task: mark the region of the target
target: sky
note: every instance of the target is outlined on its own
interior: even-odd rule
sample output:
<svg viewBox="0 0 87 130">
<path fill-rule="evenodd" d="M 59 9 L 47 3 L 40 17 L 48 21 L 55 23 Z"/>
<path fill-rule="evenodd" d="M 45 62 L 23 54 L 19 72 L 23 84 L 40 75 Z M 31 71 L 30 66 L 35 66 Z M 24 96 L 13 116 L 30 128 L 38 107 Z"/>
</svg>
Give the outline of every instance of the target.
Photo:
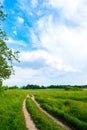
<svg viewBox="0 0 87 130">
<path fill-rule="evenodd" d="M 87 84 L 87 0 L 1 0 L 4 6 L 5 11 L 8 15 L 7 19 L 6 20 L 3 24 L 3 28 L 6 32 L 8 36 L 8 41 L 6 42 L 9 47 L 15 50 L 21 51 L 19 55 L 20 63 L 14 62 L 14 65 L 15 75 L 12 75 L 9 80 L 4 81 L 4 84 L 9 86 L 16 85 L 21 86 L 29 84 L 45 85 L 45 86 L 54 84 L 55 85 L 64 85 L 62 84 L 69 85 L 83 85 Z"/>
</svg>

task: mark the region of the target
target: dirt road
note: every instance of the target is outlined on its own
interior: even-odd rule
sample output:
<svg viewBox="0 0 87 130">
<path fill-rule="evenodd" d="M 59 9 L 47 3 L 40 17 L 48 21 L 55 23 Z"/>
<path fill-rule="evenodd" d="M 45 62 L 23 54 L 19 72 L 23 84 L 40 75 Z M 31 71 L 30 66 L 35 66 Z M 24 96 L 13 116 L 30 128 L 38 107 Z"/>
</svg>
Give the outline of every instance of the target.
<svg viewBox="0 0 87 130">
<path fill-rule="evenodd" d="M 35 125 L 31 118 L 29 113 L 28 112 L 26 108 L 26 98 L 23 102 L 23 111 L 25 119 L 26 124 L 26 128 L 28 128 L 28 130 L 38 130 L 35 126 Z"/>
</svg>

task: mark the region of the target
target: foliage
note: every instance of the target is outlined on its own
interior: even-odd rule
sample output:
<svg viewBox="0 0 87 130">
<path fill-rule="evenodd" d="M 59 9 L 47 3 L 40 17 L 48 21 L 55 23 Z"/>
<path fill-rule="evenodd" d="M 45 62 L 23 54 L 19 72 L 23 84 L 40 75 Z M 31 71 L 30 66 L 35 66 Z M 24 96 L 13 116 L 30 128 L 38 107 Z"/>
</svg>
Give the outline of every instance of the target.
<svg viewBox="0 0 87 130">
<path fill-rule="evenodd" d="M 43 86 L 36 85 L 30 84 L 26 84 L 28 85 L 21 87 L 24 89 L 62 89 L 75 91 L 85 89 L 83 88 L 87 88 L 87 85 L 79 86 L 80 85 L 75 86 L 77 85 L 73 86 L 69 85 L 57 85 Z"/>
<path fill-rule="evenodd" d="M 40 86 L 39 85 L 35 85 L 29 84 L 25 86 L 23 86 L 23 89 L 40 89 Z"/>
<path fill-rule="evenodd" d="M 79 91 L 80 90 L 82 90 L 82 89 L 78 87 L 74 87 L 70 86 L 71 87 L 66 87 L 65 90 L 72 91 L 70 90 L 74 91 L 78 91 L 77 90 Z"/>
<path fill-rule="evenodd" d="M 22 106 L 23 100 L 27 94 L 27 92 L 20 90 L 22 91 L 18 90 L 8 90 L 3 92 L 5 93 L 1 95 L 0 96 L 0 130 L 27 130 L 25 123 L 24 116 L 22 110 Z"/>
<path fill-rule="evenodd" d="M 14 85 L 16 86 L 12 86 L 8 88 L 10 89 L 18 89 L 18 86 Z"/>
<path fill-rule="evenodd" d="M 0 80 L 0 92 L 4 91 L 3 90 L 2 86 L 2 82 Z"/>
<path fill-rule="evenodd" d="M 0 81 L 1 83 L 3 79 L 6 79 L 10 77 L 10 75 L 14 73 L 13 68 L 12 62 L 13 63 L 12 61 L 15 59 L 17 62 L 18 60 L 18 54 L 19 52 L 18 51 L 14 51 L 7 46 L 5 42 L 6 42 L 7 36 L 6 38 L 6 33 L 3 31 L 1 26 L 3 21 L 6 19 L 7 14 L 5 14 L 3 10 L 3 7 L 0 3 Z"/>
</svg>

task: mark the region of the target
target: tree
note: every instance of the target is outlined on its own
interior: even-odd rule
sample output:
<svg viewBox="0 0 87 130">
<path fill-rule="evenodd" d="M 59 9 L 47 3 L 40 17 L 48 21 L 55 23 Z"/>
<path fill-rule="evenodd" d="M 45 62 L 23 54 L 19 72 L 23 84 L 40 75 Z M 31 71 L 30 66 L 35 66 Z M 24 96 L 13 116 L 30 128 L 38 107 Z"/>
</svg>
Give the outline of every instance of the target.
<svg viewBox="0 0 87 130">
<path fill-rule="evenodd" d="M 5 32 L 3 31 L 1 26 L 3 21 L 6 19 L 7 15 L 7 14 L 4 13 L 3 6 L 1 4 L 0 2 L 0 87 L 2 84 L 3 79 L 7 79 L 11 76 L 10 75 L 14 74 L 13 65 L 13 60 L 19 61 L 18 60 L 18 54 L 19 52 L 18 51 L 14 51 L 7 46 L 6 43 L 7 37 Z"/>
</svg>

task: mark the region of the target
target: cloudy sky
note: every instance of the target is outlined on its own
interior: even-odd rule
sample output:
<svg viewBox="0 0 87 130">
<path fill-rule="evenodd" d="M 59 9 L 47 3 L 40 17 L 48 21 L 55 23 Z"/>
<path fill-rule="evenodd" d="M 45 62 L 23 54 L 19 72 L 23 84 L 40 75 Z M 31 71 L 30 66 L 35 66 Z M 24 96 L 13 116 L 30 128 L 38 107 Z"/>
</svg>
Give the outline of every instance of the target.
<svg viewBox="0 0 87 130">
<path fill-rule="evenodd" d="M 3 29 L 7 32 L 8 38 L 7 45 L 11 48 L 20 51 L 19 58 L 21 62 L 19 63 L 14 62 L 15 75 L 11 76 L 11 78 L 10 79 L 5 81 L 4 84 L 11 85 L 17 85 L 22 86 L 28 84 L 50 85 L 51 84 L 69 84 L 73 85 L 78 84 L 82 85 L 83 84 L 87 84 L 87 0 L 1 0 L 3 4 L 8 15 L 7 19 L 4 23 L 3 25 Z"/>
</svg>

